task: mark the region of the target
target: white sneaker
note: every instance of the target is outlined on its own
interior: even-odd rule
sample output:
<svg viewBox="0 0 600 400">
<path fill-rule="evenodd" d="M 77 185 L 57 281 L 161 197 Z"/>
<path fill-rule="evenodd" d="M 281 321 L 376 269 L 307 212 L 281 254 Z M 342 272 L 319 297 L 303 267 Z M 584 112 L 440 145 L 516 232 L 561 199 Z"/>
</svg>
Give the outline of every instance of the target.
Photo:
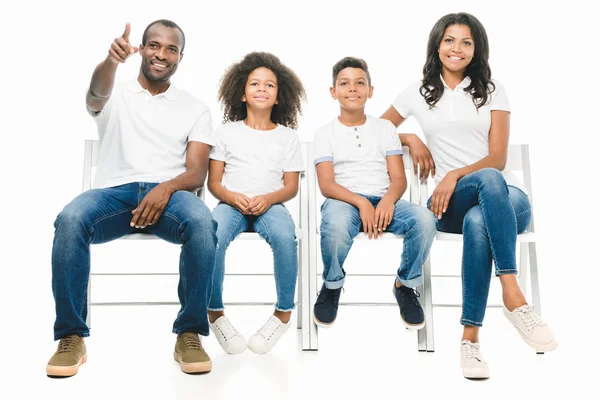
<svg viewBox="0 0 600 400">
<path fill-rule="evenodd" d="M 237 331 L 226 316 L 221 316 L 213 323 L 208 322 L 211 330 L 213 332 L 224 351 L 230 354 L 237 354 L 243 352 L 246 348 L 246 339 L 239 333 Z"/>
<path fill-rule="evenodd" d="M 517 330 L 526 343 L 538 352 L 548 352 L 557 348 L 558 344 L 552 332 L 545 322 L 534 312 L 531 306 L 525 304 L 511 312 L 505 307 L 503 307 L 504 314 L 507 318 Z"/>
<path fill-rule="evenodd" d="M 490 371 L 480 352 L 480 347 L 479 343 L 472 343 L 466 339 L 461 342 L 461 367 L 465 378 L 475 379 L 490 378 Z"/>
<path fill-rule="evenodd" d="M 254 335 L 249 338 L 248 347 L 253 353 L 262 354 L 269 352 L 274 346 L 280 338 L 287 330 L 291 325 L 291 319 L 285 324 L 275 316 L 271 315 L 265 325 L 258 330 Z"/>
</svg>

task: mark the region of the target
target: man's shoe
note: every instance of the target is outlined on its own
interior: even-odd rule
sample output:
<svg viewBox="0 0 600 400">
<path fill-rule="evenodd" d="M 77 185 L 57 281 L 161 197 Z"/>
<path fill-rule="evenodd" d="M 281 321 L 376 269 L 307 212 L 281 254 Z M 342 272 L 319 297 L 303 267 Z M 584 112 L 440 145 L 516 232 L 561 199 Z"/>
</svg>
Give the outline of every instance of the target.
<svg viewBox="0 0 600 400">
<path fill-rule="evenodd" d="M 511 312 L 505 307 L 503 307 L 504 314 L 507 318 L 517 330 L 526 343 L 540 353 L 555 350 L 558 344 L 552 332 L 545 322 L 534 312 L 531 306 L 526 304 L 517 308 Z"/>
<path fill-rule="evenodd" d="M 274 346 L 280 338 L 288 329 L 291 325 L 291 319 L 285 324 L 275 316 L 271 315 L 265 325 L 258 330 L 255 334 L 251 336 L 248 342 L 248 347 L 253 353 L 262 354 L 269 352 Z"/>
<path fill-rule="evenodd" d="M 226 316 L 221 316 L 213 323 L 208 322 L 210 327 L 224 351 L 230 354 L 237 354 L 242 352 L 246 349 L 247 345 L 245 338 L 236 330 Z"/>
<path fill-rule="evenodd" d="M 325 286 L 325 282 L 323 282 L 322 287 L 314 306 L 314 321 L 316 325 L 322 328 L 330 328 L 336 318 L 338 309 L 340 296 L 342 288 L 334 289 L 329 289 Z"/>
<path fill-rule="evenodd" d="M 200 373 L 209 372 L 212 367 L 212 363 L 209 357 L 202 347 L 198 334 L 193 332 L 185 332 L 178 335 L 175 347 L 174 356 L 175 361 L 179 362 L 182 371 L 186 373 Z"/>
<path fill-rule="evenodd" d="M 49 377 L 69 377 L 77 374 L 79 366 L 86 362 L 87 358 L 86 346 L 83 339 L 75 334 L 60 339 L 60 340 L 57 350 L 49 361 L 46 367 L 46 372 Z"/>
<path fill-rule="evenodd" d="M 490 371 L 488 366 L 481 355 L 479 343 L 473 343 L 467 340 L 463 340 L 461 343 L 461 367 L 465 378 L 472 379 L 484 379 L 490 377 Z"/>
<path fill-rule="evenodd" d="M 405 286 L 396 287 L 395 281 L 393 291 L 393 292 L 400 309 L 401 320 L 409 330 L 417 330 L 422 329 L 425 325 L 424 312 L 418 300 L 419 294 L 416 290 Z"/>
</svg>

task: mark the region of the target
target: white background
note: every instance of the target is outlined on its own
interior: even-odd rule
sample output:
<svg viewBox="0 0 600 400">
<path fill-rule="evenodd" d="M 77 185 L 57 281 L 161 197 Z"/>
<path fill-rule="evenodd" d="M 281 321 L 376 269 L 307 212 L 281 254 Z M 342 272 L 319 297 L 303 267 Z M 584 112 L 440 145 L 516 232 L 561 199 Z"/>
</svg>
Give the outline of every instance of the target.
<svg viewBox="0 0 600 400">
<path fill-rule="evenodd" d="M 307 397 L 309 392 L 357 396 L 400 395 L 402 391 L 436 393 L 518 395 L 516 386 L 529 393 L 581 390 L 591 383 L 588 373 L 597 369 L 596 288 L 598 269 L 596 226 L 599 220 L 596 194 L 598 131 L 597 22 L 589 2 L 459 1 L 323 1 L 317 2 L 257 1 L 189 2 L 171 1 L 105 1 L 100 2 L 30 1 L 2 5 L 3 23 L 1 73 L 3 79 L 0 111 L 2 206 L 2 238 L 0 292 L 2 362 L 1 391 L 35 391 L 47 397 L 111 395 L 111 369 L 124 363 L 129 366 L 115 382 L 122 394 L 123 384 L 139 396 L 162 398 L 209 396 L 282 397 Z M 174 338 L 168 334 L 176 308 L 168 308 L 155 327 L 151 310 L 98 310 L 98 336 L 104 331 L 102 351 L 98 339 L 90 338 L 90 354 L 107 353 L 106 364 L 93 366 L 92 358 L 75 379 L 54 382 L 45 378 L 44 367 L 56 344 L 52 343 L 53 303 L 50 282 L 50 258 L 54 217 L 81 189 L 83 139 L 95 137 L 95 122 L 85 113 L 84 99 L 93 68 L 104 58 L 112 40 L 123 32 L 126 21 L 132 23 L 131 43 L 139 44 L 145 25 L 161 17 L 176 21 L 186 34 L 185 56 L 172 82 L 202 99 L 211 109 L 215 126 L 222 116 L 216 97 L 219 80 L 225 68 L 251 51 L 269 51 L 280 57 L 303 80 L 309 97 L 298 129 L 302 140 L 312 140 L 313 131 L 336 116 L 339 108 L 329 95 L 332 65 L 344 56 L 358 56 L 368 61 L 375 91 L 366 112 L 379 116 L 403 88 L 421 77 L 428 34 L 436 20 L 449 12 L 468 11 L 481 20 L 489 35 L 492 76 L 504 84 L 512 104 L 511 143 L 531 143 L 534 193 L 545 316 L 561 342 L 556 353 L 536 358 L 519 340 L 497 310 L 488 312 L 485 348 L 495 377 L 484 383 L 465 382 L 459 375 L 457 348 L 460 332 L 457 313 L 440 309 L 436 323 L 437 356 L 424 361 L 414 349 L 413 338 L 400 334 L 406 350 L 385 344 L 397 340 L 389 333 L 400 326 L 373 327 L 373 309 L 354 311 L 356 323 L 322 336 L 319 353 L 298 353 L 294 334 L 278 345 L 279 356 L 245 359 L 241 366 L 225 356 L 211 339 L 207 345 L 214 362 L 214 371 L 206 377 L 180 377 L 168 357 Z M 118 70 L 117 81 L 136 78 L 141 60 L 137 54 Z M 173 380 L 160 381 L 160 375 L 126 377 L 137 367 L 168 371 Z M 265 308 L 248 322 L 248 334 L 261 325 L 269 311 Z M 256 381 L 262 371 L 296 371 L 286 375 Z M 421 132 L 413 119 L 402 125 L 401 132 Z M 213 382 L 187 392 L 190 382 Z M 135 358 L 147 350 L 152 353 L 141 365 Z M 255 312 L 238 309 L 240 321 Z M 259 388 L 247 393 L 243 385 L 255 383 Z M 120 247 L 113 259 L 132 252 Z M 386 310 L 384 315 L 396 318 L 397 311 Z M 24 393 L 14 396 L 1 398 L 26 398 Z M 360 251 L 352 256 L 360 263 Z M 295 349 L 286 353 L 280 346 Z M 143 339 L 153 332 L 149 343 Z"/>
</svg>

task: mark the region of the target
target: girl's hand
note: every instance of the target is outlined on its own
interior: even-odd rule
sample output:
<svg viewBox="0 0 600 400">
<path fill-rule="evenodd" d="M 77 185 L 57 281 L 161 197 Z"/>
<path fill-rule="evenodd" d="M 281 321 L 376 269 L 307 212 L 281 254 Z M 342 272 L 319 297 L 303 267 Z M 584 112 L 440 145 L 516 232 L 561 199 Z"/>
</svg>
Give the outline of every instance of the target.
<svg viewBox="0 0 600 400">
<path fill-rule="evenodd" d="M 268 195 L 259 195 L 252 198 L 248 206 L 248 210 L 250 214 L 258 216 L 266 212 L 273 204 Z"/>
<path fill-rule="evenodd" d="M 236 208 L 243 214 L 249 214 L 248 207 L 251 200 L 245 194 L 236 192 L 229 192 L 227 198 L 225 202 L 231 206 Z"/>
<path fill-rule="evenodd" d="M 452 171 L 447 174 L 437 186 L 433 192 L 431 199 L 430 205 L 430 209 L 438 219 L 442 219 L 442 214 L 447 211 L 448 205 L 457 183 L 458 182 L 458 178 L 453 171 Z"/>
</svg>

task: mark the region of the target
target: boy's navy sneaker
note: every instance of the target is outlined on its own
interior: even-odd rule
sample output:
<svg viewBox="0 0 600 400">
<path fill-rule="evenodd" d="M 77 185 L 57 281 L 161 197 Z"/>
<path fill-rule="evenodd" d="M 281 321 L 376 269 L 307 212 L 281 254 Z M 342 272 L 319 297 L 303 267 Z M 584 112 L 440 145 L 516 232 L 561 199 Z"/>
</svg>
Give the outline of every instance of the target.
<svg viewBox="0 0 600 400">
<path fill-rule="evenodd" d="M 314 306 L 314 321 L 316 325 L 322 328 L 329 328 L 336 319 L 340 296 L 342 289 L 341 287 L 337 289 L 329 289 L 325 286 L 325 282 L 323 282 L 322 287 Z"/>
<path fill-rule="evenodd" d="M 401 320 L 408 329 L 413 330 L 417 330 L 422 329 L 425 325 L 423 310 L 418 300 L 419 294 L 416 290 L 405 286 L 396 287 L 396 282 L 394 282 L 393 292 L 400 309 Z"/>
</svg>

